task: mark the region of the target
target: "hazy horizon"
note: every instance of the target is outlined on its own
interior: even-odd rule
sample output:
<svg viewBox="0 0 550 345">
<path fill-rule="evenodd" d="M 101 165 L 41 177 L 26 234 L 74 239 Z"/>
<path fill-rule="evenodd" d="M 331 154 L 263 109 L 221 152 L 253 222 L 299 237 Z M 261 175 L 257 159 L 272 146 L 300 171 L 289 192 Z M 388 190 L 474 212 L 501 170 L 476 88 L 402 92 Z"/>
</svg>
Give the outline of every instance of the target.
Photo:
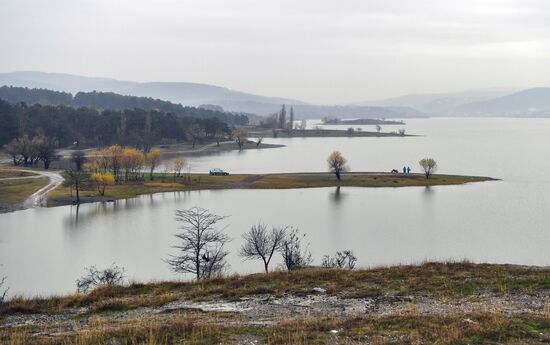
<svg viewBox="0 0 550 345">
<path fill-rule="evenodd" d="M 481 89 L 517 89 L 550 85 L 550 75 L 544 73 L 550 66 L 550 14 L 544 1 L 468 1 L 457 3 L 446 1 L 395 1 L 390 4 L 382 1 L 347 1 L 338 4 L 324 1 L 282 1 L 275 3 L 247 1 L 160 1 L 153 3 L 145 1 L 50 1 L 25 0 L 16 2 L 0 1 L 0 41 L 4 54 L 0 54 L 0 72 L 31 71 L 71 74 L 141 82 L 158 81 L 203 83 L 260 95 L 289 98 L 320 104 L 356 102 L 388 98 L 411 94 L 456 92 Z"/>
</svg>

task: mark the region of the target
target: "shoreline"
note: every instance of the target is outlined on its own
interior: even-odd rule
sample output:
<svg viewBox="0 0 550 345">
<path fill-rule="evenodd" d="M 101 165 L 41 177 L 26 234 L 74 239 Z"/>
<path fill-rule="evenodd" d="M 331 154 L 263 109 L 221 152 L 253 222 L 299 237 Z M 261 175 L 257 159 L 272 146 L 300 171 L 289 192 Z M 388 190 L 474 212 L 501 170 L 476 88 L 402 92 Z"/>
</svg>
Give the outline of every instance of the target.
<svg viewBox="0 0 550 345">
<path fill-rule="evenodd" d="M 432 175 L 431 179 L 426 179 L 423 174 L 397 174 L 374 172 L 352 172 L 342 174 L 342 181 L 337 181 L 333 174 L 324 172 L 312 173 L 302 173 L 248 174 L 233 174 L 226 176 L 212 176 L 208 174 L 189 174 L 175 179 L 171 176 L 163 176 L 158 172 L 153 181 L 146 180 L 134 182 L 129 182 L 107 187 L 104 196 L 100 196 L 95 189 L 89 187 L 81 190 L 81 203 L 106 202 L 152 194 L 168 192 L 211 190 L 254 189 L 295 189 L 333 187 L 391 188 L 436 186 L 449 185 L 459 185 L 476 182 L 497 181 L 498 179 L 487 177 L 452 175 Z M 53 207 L 74 204 L 67 187 L 60 187 L 48 194 L 47 207 Z"/>
<path fill-rule="evenodd" d="M 277 137 L 288 138 L 334 138 L 347 137 L 351 138 L 356 137 L 417 137 L 421 135 L 402 134 L 395 132 L 382 132 L 360 131 L 353 129 L 353 131 L 333 129 L 306 129 L 304 130 L 294 129 L 292 130 L 252 130 L 249 132 L 249 136 L 254 137 L 277 138 Z"/>
</svg>

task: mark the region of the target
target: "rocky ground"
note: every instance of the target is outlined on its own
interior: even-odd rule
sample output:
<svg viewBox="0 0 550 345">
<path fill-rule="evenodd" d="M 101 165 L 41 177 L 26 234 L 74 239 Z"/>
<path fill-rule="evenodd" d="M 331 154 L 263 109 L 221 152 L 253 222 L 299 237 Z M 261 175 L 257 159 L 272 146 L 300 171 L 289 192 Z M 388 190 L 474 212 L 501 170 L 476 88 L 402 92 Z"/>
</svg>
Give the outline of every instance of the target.
<svg viewBox="0 0 550 345">
<path fill-rule="evenodd" d="M 479 266 L 469 264 L 448 269 L 438 265 L 427 270 L 423 279 L 418 273 L 423 268 L 355 272 L 325 271 L 318 273 L 302 273 L 259 275 L 214 281 L 210 284 L 197 283 L 130 287 L 98 294 L 69 296 L 61 300 L 41 300 L 29 302 L 21 300 L 8 303 L 0 318 L 0 342 L 8 344 L 181 344 L 361 344 L 365 343 L 456 344 L 476 343 L 499 344 L 503 343 L 536 344 L 550 343 L 550 290 L 548 270 L 537 268 L 504 268 L 498 265 Z M 373 287 L 372 280 L 378 281 L 383 275 L 388 285 L 357 296 L 363 286 Z M 347 283 L 348 287 L 336 290 L 332 282 L 344 282 L 349 279 L 357 279 Z M 477 287 L 464 290 L 465 283 Z M 270 293 L 249 293 L 272 289 Z M 440 285 L 441 274 L 447 275 Z M 391 286 L 396 282 L 400 291 Z M 502 277 L 493 280 L 491 274 Z"/>
</svg>

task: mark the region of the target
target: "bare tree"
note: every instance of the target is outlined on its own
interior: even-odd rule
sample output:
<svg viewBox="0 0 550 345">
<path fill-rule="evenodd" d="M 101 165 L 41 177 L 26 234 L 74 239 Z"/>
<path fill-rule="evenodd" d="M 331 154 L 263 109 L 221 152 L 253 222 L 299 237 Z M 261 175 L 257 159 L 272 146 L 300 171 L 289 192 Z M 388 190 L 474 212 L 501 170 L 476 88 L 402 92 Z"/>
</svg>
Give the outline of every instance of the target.
<svg viewBox="0 0 550 345">
<path fill-rule="evenodd" d="M 259 147 L 263 140 L 263 136 L 259 136 L 256 143 L 256 146 Z"/>
<path fill-rule="evenodd" d="M 78 292 L 87 292 L 94 288 L 99 286 L 120 285 L 123 281 L 125 277 L 124 271 L 125 272 L 124 268 L 118 266 L 113 263 L 110 267 L 102 270 L 99 270 L 94 266 L 84 269 L 86 270 L 86 274 L 77 280 L 76 283 Z"/>
<path fill-rule="evenodd" d="M 248 139 L 248 134 L 245 128 L 238 128 L 233 132 L 233 136 L 235 140 L 238 145 L 240 150 L 241 150 Z"/>
<path fill-rule="evenodd" d="M 329 170 L 335 174 L 337 178 L 337 180 L 341 180 L 341 173 L 346 171 L 350 169 L 347 165 L 347 161 L 339 151 L 333 151 L 328 158 L 327 161 L 329 168 Z"/>
<path fill-rule="evenodd" d="M 185 167 L 187 164 L 187 160 L 185 157 L 181 156 L 182 157 L 177 157 L 174 161 L 174 182 L 176 178 L 176 177 L 180 177 L 181 173 L 181 172 Z"/>
<path fill-rule="evenodd" d="M 345 250 L 341 252 L 339 250 L 333 258 L 328 255 L 323 256 L 322 265 L 323 267 L 332 268 L 345 268 L 350 270 L 354 269 L 356 264 L 357 259 L 354 255 L 352 250 Z"/>
<path fill-rule="evenodd" d="M 0 305 L 5 301 L 7 296 L 8 291 L 8 287 L 4 289 L 4 285 L 6 281 L 7 277 L 0 277 Z"/>
<path fill-rule="evenodd" d="M 303 247 L 302 241 L 305 237 L 305 234 L 301 235 L 298 229 L 292 228 L 286 235 L 281 244 L 279 251 L 283 259 L 285 268 L 290 271 L 291 270 L 302 268 L 308 265 L 312 262 L 312 256 L 308 249 L 309 244 Z"/>
<path fill-rule="evenodd" d="M 226 228 L 217 229 L 217 224 L 228 217 L 212 214 L 208 210 L 198 207 L 194 207 L 187 210 L 176 210 L 176 220 L 183 224 L 180 228 L 181 232 L 175 235 L 181 241 L 180 244 L 173 247 L 180 251 L 179 255 L 174 255 L 166 261 L 176 273 L 191 273 L 195 275 L 197 280 L 211 277 L 222 273 L 226 266 L 225 258 L 229 253 L 223 248 L 230 240 L 228 236 L 222 231 Z"/>
<path fill-rule="evenodd" d="M 376 125 L 376 130 L 379 134 L 381 130 L 382 129 L 380 125 Z"/>
<path fill-rule="evenodd" d="M 270 262 L 274 253 L 281 247 L 282 243 L 286 236 L 286 227 L 273 227 L 269 233 L 267 227 L 264 223 L 260 222 L 256 225 L 253 225 L 249 231 L 243 235 L 245 242 L 241 247 L 239 255 L 243 257 L 246 260 L 260 259 L 263 261 L 265 271 L 267 274 Z"/>
<path fill-rule="evenodd" d="M 65 182 L 67 184 L 76 191 L 76 201 L 79 205 L 80 201 L 79 193 L 81 184 L 84 177 L 84 164 L 87 160 L 83 151 L 74 151 L 71 156 L 69 169 L 65 170 L 68 177 Z"/>
<path fill-rule="evenodd" d="M 203 129 L 200 125 L 196 124 L 192 124 L 194 125 L 189 126 L 187 133 L 191 138 L 192 142 L 192 147 L 194 150 L 197 141 L 203 140 L 202 139 L 204 135 L 204 131 Z"/>
<path fill-rule="evenodd" d="M 419 161 L 420 165 L 424 171 L 426 177 L 428 180 L 435 171 L 436 171 L 437 167 L 437 162 L 432 158 L 425 158 Z"/>
</svg>

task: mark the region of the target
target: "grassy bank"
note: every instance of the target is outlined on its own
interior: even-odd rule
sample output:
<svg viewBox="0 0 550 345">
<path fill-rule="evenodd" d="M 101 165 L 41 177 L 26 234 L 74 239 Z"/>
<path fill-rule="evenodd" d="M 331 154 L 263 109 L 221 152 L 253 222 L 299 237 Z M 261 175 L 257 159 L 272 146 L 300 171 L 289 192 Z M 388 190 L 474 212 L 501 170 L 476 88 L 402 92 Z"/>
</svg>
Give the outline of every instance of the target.
<svg viewBox="0 0 550 345">
<path fill-rule="evenodd" d="M 92 183 L 85 183 L 81 195 L 81 203 L 122 199 L 145 194 L 150 194 L 162 192 L 200 190 L 227 189 L 281 189 L 327 187 L 343 186 L 352 187 L 396 187 L 419 186 L 456 185 L 467 183 L 492 180 L 491 178 L 453 175 L 433 175 L 429 180 L 420 174 L 354 173 L 344 173 L 341 181 L 337 181 L 333 174 L 325 173 L 292 173 L 288 174 L 237 174 L 226 176 L 211 176 L 207 174 L 190 174 L 188 178 L 175 178 L 158 174 L 152 182 L 148 180 L 133 182 L 127 182 L 107 187 L 105 196 L 100 196 Z M 70 204 L 73 200 L 68 187 L 60 187 L 48 195 L 48 206 L 56 206 Z"/>
<path fill-rule="evenodd" d="M 519 343 L 540 344 L 550 340 L 550 310 L 548 306 L 528 311 L 492 308 L 489 304 L 496 299 L 506 300 L 515 298 L 519 300 L 535 301 L 550 293 L 550 268 L 539 268 L 499 265 L 460 263 L 428 263 L 418 266 L 403 266 L 354 271 L 314 268 L 291 272 L 278 272 L 214 279 L 198 282 L 168 282 L 99 288 L 90 293 L 45 299 L 14 299 L 3 306 L 0 316 L 6 322 L 22 322 L 23 326 L 7 326 L 0 321 L 0 342 L 8 344 L 24 344 L 32 340 L 32 344 L 104 344 L 115 341 L 119 344 L 203 344 L 236 343 L 278 344 L 421 343 L 459 344 L 476 343 Z M 308 310 L 286 315 L 277 303 L 270 305 L 266 296 L 305 296 L 312 293 L 314 288 L 326 290 L 327 300 L 336 296 L 343 301 L 360 300 L 359 305 L 366 299 L 392 301 L 393 310 L 361 312 L 353 314 L 340 313 L 338 305 L 328 313 L 317 315 L 313 303 Z M 272 309 L 267 318 L 253 315 L 250 311 L 236 312 L 218 312 L 183 309 L 147 314 L 139 311 L 149 311 L 175 301 L 240 301 L 260 295 L 266 302 L 260 304 Z M 467 301 L 471 307 L 438 313 L 425 311 L 426 300 L 433 301 L 445 306 L 454 306 Z M 23 324 L 29 320 L 46 320 L 28 325 Z"/>
<path fill-rule="evenodd" d="M 8 179 L 4 180 L 0 179 L 0 212 L 5 212 L 20 209 L 23 202 L 32 194 L 47 184 L 49 180 L 46 178 L 19 178 L 15 179 Z"/>
</svg>

